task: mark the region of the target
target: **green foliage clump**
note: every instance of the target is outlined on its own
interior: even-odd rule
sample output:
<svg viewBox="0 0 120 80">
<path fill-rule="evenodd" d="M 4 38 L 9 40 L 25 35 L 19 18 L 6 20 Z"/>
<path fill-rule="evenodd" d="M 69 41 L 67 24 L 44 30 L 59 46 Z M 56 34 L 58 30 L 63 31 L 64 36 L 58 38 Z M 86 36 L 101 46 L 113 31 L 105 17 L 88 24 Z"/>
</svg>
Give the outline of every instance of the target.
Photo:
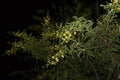
<svg viewBox="0 0 120 80">
<path fill-rule="evenodd" d="M 40 80 L 44 80 L 48 78 L 50 80 L 119 80 L 120 78 L 120 50 L 120 25 L 116 20 L 117 15 L 116 15 L 120 10 L 119 11 L 120 4 L 118 0 L 115 0 L 111 3 L 109 3 L 105 5 L 101 5 L 106 9 L 106 14 L 105 14 L 98 19 L 95 27 L 93 27 L 93 21 L 85 19 L 84 17 L 79 17 L 73 16 L 74 20 L 64 25 L 60 24 L 60 25 L 56 24 L 54 25 L 50 24 L 50 18 L 48 17 L 44 18 L 43 30 L 42 37 L 43 38 L 36 38 L 32 36 L 25 33 L 14 33 L 16 37 L 20 37 L 21 41 L 13 43 L 13 47 L 10 50 L 6 51 L 7 54 L 12 53 L 12 54 L 19 50 L 18 48 L 22 48 L 25 51 L 31 51 L 31 54 L 36 58 L 41 58 L 41 55 L 47 59 L 45 67 L 44 65 L 45 72 L 41 73 L 43 74 L 38 74 L 37 79 Z"/>
<path fill-rule="evenodd" d="M 10 55 L 15 54 L 17 55 L 17 53 L 15 52 L 23 50 L 23 52 L 33 53 L 31 54 L 35 57 L 33 58 L 40 59 L 38 58 L 46 59 L 44 57 L 46 56 L 48 52 L 47 49 L 48 42 L 44 41 L 38 39 L 33 36 L 31 35 L 33 34 L 27 34 L 27 33 L 23 31 L 24 32 L 12 32 L 12 35 L 16 37 L 16 40 L 12 43 L 10 44 L 12 44 L 12 48 L 6 51 L 6 55 Z"/>
</svg>

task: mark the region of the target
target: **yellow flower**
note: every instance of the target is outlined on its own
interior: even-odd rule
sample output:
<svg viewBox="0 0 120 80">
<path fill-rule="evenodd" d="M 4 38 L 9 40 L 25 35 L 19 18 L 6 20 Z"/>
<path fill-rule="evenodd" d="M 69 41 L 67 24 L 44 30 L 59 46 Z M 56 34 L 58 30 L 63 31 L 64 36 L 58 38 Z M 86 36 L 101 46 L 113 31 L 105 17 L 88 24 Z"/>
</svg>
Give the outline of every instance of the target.
<svg viewBox="0 0 120 80">
<path fill-rule="evenodd" d="M 120 7 L 119 7 L 116 9 L 120 11 Z"/>
<path fill-rule="evenodd" d="M 55 58 L 56 62 L 59 62 L 59 59 L 57 57 Z"/>
<path fill-rule="evenodd" d="M 112 12 L 115 10 L 111 9 L 111 13 Z"/>
<path fill-rule="evenodd" d="M 61 39 L 65 42 L 67 40 L 64 38 Z"/>
<path fill-rule="evenodd" d="M 109 3 L 110 6 L 112 6 L 112 3 Z"/>
<path fill-rule="evenodd" d="M 114 0 L 113 4 L 119 3 L 118 2 L 118 0 Z"/>
<path fill-rule="evenodd" d="M 68 35 L 70 38 L 72 36 L 70 32 Z"/>
<path fill-rule="evenodd" d="M 52 56 L 52 59 L 55 59 L 55 56 Z"/>
<path fill-rule="evenodd" d="M 67 43 L 68 43 L 68 40 L 64 41 Z"/>
<path fill-rule="evenodd" d="M 63 51 L 59 50 L 59 54 L 60 53 Z"/>
<path fill-rule="evenodd" d="M 53 65 L 57 64 L 53 61 L 50 63 Z"/>
<path fill-rule="evenodd" d="M 62 58 L 64 58 L 64 55 L 61 55 Z"/>
<path fill-rule="evenodd" d="M 61 39 L 66 43 L 68 43 L 69 40 L 71 36 L 72 36 L 70 32 L 65 32 L 67 33 L 63 33 L 63 35 Z"/>
<path fill-rule="evenodd" d="M 66 36 L 66 33 L 64 33 L 63 36 Z"/>
<path fill-rule="evenodd" d="M 74 32 L 74 35 L 76 35 L 76 32 Z"/>
<path fill-rule="evenodd" d="M 64 38 L 66 36 L 67 36 L 71 37 L 71 33 L 70 32 L 67 32 L 63 33 Z"/>
<path fill-rule="evenodd" d="M 69 36 L 65 36 L 66 39 L 69 39 Z"/>
</svg>

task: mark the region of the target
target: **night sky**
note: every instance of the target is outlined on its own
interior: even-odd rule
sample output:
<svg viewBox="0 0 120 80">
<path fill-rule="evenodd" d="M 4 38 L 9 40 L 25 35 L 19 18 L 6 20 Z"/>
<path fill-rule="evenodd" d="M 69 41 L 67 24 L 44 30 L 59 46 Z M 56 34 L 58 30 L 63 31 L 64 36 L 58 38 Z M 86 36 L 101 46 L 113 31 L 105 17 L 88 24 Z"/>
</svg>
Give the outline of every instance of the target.
<svg viewBox="0 0 120 80">
<path fill-rule="evenodd" d="M 50 1 L 52 0 L 33 0 L 35 1 L 31 0 L 28 1 L 24 0 L 13 0 L 15 1 L 11 0 L 13 1 L 9 0 L 3 0 L 1 4 L 2 4 L 1 8 L 2 8 L 0 12 L 1 12 L 1 16 L 2 26 L 3 29 L 0 30 L 3 31 L 15 30 L 22 27 L 22 29 L 25 25 L 26 26 L 36 23 L 35 22 L 33 19 L 33 15 L 37 14 L 36 13 L 36 10 L 41 9 L 48 7 L 49 7 Z M 92 0 L 90 0 L 83 0 L 87 2 L 90 1 Z M 104 0 L 100 0 L 102 1 Z"/>
<path fill-rule="evenodd" d="M 6 33 L 9 31 L 16 31 L 20 29 L 23 29 L 29 26 L 30 25 L 34 24 L 35 22 L 33 18 L 33 14 L 34 15 L 36 14 L 36 10 L 41 9 L 39 8 L 43 8 L 42 6 L 44 5 L 45 1 L 41 0 L 36 0 L 32 1 L 34 0 L 28 2 L 25 0 L 19 0 L 13 1 L 9 0 L 5 0 L 0 4 L 2 4 L 1 11 L 0 10 L 1 16 L 1 23 L 0 27 L 1 25 L 0 34 L 0 54 L 3 54 L 6 49 L 8 48 L 8 43 L 6 42 L 10 41 L 11 37 Z M 24 60 L 23 61 L 21 60 L 15 60 L 15 56 L 14 58 L 12 57 L 8 57 L 0 56 L 0 80 L 11 80 L 7 78 L 8 75 L 10 71 L 15 70 L 17 67 L 17 69 L 21 69 L 26 68 L 24 67 L 28 65 L 30 66 L 28 62 L 26 64 Z M 30 63 L 31 65 L 31 62 Z"/>
<path fill-rule="evenodd" d="M 1 10 L 2 14 L 2 19 L 3 23 L 2 21 L 4 28 L 3 26 L 4 30 L 14 30 L 16 27 L 16 29 L 21 27 L 19 26 L 24 26 L 29 24 L 29 25 L 34 23 L 32 15 L 36 13 L 35 12 L 39 7 L 40 9 L 40 5 L 38 5 L 44 2 L 41 0 L 37 0 L 26 2 L 24 1 L 26 0 L 22 0 L 10 1 L 10 0 L 2 3 L 4 4 L 2 7 L 2 12 Z"/>
<path fill-rule="evenodd" d="M 20 29 L 24 29 L 28 27 L 30 25 L 35 24 L 35 20 L 33 19 L 33 15 L 37 14 L 36 13 L 36 10 L 43 8 L 43 4 L 44 5 L 48 4 L 45 2 L 48 0 L 40 0 L 28 1 L 28 2 L 24 0 L 15 0 L 13 1 L 9 0 L 5 0 L 1 2 L 2 5 L 0 13 L 1 15 L 1 23 L 0 27 L 1 25 L 0 34 L 0 53 L 1 51 L 2 53 L 7 46 L 7 42 L 5 41 L 10 41 L 10 37 L 9 37 L 7 32 L 12 31 L 16 31 Z"/>
</svg>

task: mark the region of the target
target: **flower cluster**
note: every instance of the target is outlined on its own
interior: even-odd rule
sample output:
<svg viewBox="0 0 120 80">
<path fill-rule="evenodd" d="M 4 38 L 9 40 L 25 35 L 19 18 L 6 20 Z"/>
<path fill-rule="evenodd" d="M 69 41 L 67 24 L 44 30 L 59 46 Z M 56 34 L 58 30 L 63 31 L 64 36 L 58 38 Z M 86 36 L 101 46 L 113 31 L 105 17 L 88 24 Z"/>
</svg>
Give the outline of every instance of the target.
<svg viewBox="0 0 120 80">
<path fill-rule="evenodd" d="M 113 4 L 117 4 L 118 2 L 118 0 L 113 0 Z"/>
<path fill-rule="evenodd" d="M 48 61 L 48 63 L 52 65 L 56 65 L 60 60 L 61 59 L 65 57 L 65 55 L 63 51 L 61 50 L 60 50 L 54 55 L 52 55 Z"/>
<path fill-rule="evenodd" d="M 61 38 L 63 42 L 68 43 L 72 35 L 71 34 L 69 31 L 65 31 L 67 32 L 63 32 Z"/>
<path fill-rule="evenodd" d="M 112 3 L 109 3 L 110 6 L 117 6 L 115 7 L 117 11 L 120 11 L 120 5 L 119 0 L 111 0 Z M 111 9 L 111 13 L 112 12 L 115 10 Z"/>
<path fill-rule="evenodd" d="M 50 16 L 48 14 L 47 16 L 43 18 L 44 22 L 45 25 L 49 25 L 50 23 Z"/>
<path fill-rule="evenodd" d="M 63 59 L 65 57 L 65 53 L 62 49 L 61 51 L 60 44 L 53 44 L 55 45 L 51 45 L 49 46 L 50 52 L 54 54 L 55 55 L 50 56 L 48 60 L 48 64 L 55 65 L 61 60 L 59 59 Z M 76 35 L 76 32 L 74 31 L 65 30 L 63 31 L 59 32 L 61 31 L 55 31 L 55 35 L 53 36 L 55 39 L 59 38 L 60 40 L 61 41 L 65 43 L 68 43 L 72 37 L 72 36 Z"/>
<path fill-rule="evenodd" d="M 58 38 L 59 38 L 59 34 L 61 34 L 57 31 L 56 30 L 55 37 Z"/>
</svg>

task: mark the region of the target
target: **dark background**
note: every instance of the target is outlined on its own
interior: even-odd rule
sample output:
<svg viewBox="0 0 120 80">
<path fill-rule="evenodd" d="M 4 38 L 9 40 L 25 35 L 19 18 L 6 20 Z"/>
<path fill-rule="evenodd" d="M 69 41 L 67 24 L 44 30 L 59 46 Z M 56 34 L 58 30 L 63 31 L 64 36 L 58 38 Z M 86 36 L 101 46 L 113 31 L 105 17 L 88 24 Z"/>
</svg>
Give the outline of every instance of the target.
<svg viewBox="0 0 120 80">
<path fill-rule="evenodd" d="M 27 25 L 33 24 L 33 20 L 32 15 L 36 13 L 33 13 L 42 5 L 39 5 L 39 3 L 41 4 L 44 2 L 41 0 L 37 0 L 26 2 L 28 1 L 22 0 L 18 0 L 16 1 L 5 1 L 1 3 L 3 3 L 2 8 L 2 12 L 1 10 L 2 16 L 1 14 L 2 18 L 2 21 L 4 22 L 2 22 L 4 27 L 2 28 L 5 30 L 13 30 L 21 27 Z"/>
<path fill-rule="evenodd" d="M 30 25 L 34 24 L 36 22 L 33 19 L 33 15 L 35 14 L 37 9 L 42 8 L 46 1 L 42 0 L 28 0 L 30 1 L 26 0 L 13 0 L 15 1 L 9 0 L 3 0 L 0 4 L 1 4 L 1 8 L 0 13 L 1 14 L 0 19 L 0 24 L 1 22 L 0 29 L 1 27 L 0 32 L 0 55 L 3 54 L 8 47 L 8 43 L 7 42 L 11 40 L 11 38 L 8 34 L 8 32 L 12 31 L 16 31 L 20 29 L 23 29 L 29 26 Z M 9 76 L 10 73 L 18 70 L 19 71 L 25 71 L 25 69 L 27 69 L 35 65 L 33 64 L 35 63 L 33 59 L 27 59 L 26 61 L 26 56 L 30 56 L 28 55 L 23 55 L 22 53 L 22 57 L 20 54 L 21 57 L 17 57 L 20 55 L 14 56 L 16 55 L 10 56 L 0 56 L 0 80 L 21 80 L 22 78 L 22 76 L 10 77 Z"/>
<path fill-rule="evenodd" d="M 52 1 L 53 0 L 37 0 L 31 1 L 33 0 L 29 1 L 21 0 L 12 1 L 8 0 L 5 0 L 1 2 L 2 6 L 1 7 L 1 12 L 0 10 L 1 14 L 2 27 L 1 25 L 2 29 L 0 30 L 3 31 L 15 30 L 19 28 L 23 28 L 21 27 L 26 26 L 36 23 L 35 22 L 33 19 L 33 15 L 37 14 L 36 13 L 36 10 L 40 9 L 44 9 L 44 10 L 48 8 L 50 9 L 49 6 Z M 95 0 L 84 0 L 84 2 L 88 4 L 89 2 L 94 3 Z M 102 0 L 100 0 L 100 3 L 105 3 L 107 0 L 106 1 Z M 55 2 L 57 3 L 56 4 L 60 5 L 59 4 L 59 0 Z M 83 0 L 79 0 L 81 1 Z"/>
</svg>

